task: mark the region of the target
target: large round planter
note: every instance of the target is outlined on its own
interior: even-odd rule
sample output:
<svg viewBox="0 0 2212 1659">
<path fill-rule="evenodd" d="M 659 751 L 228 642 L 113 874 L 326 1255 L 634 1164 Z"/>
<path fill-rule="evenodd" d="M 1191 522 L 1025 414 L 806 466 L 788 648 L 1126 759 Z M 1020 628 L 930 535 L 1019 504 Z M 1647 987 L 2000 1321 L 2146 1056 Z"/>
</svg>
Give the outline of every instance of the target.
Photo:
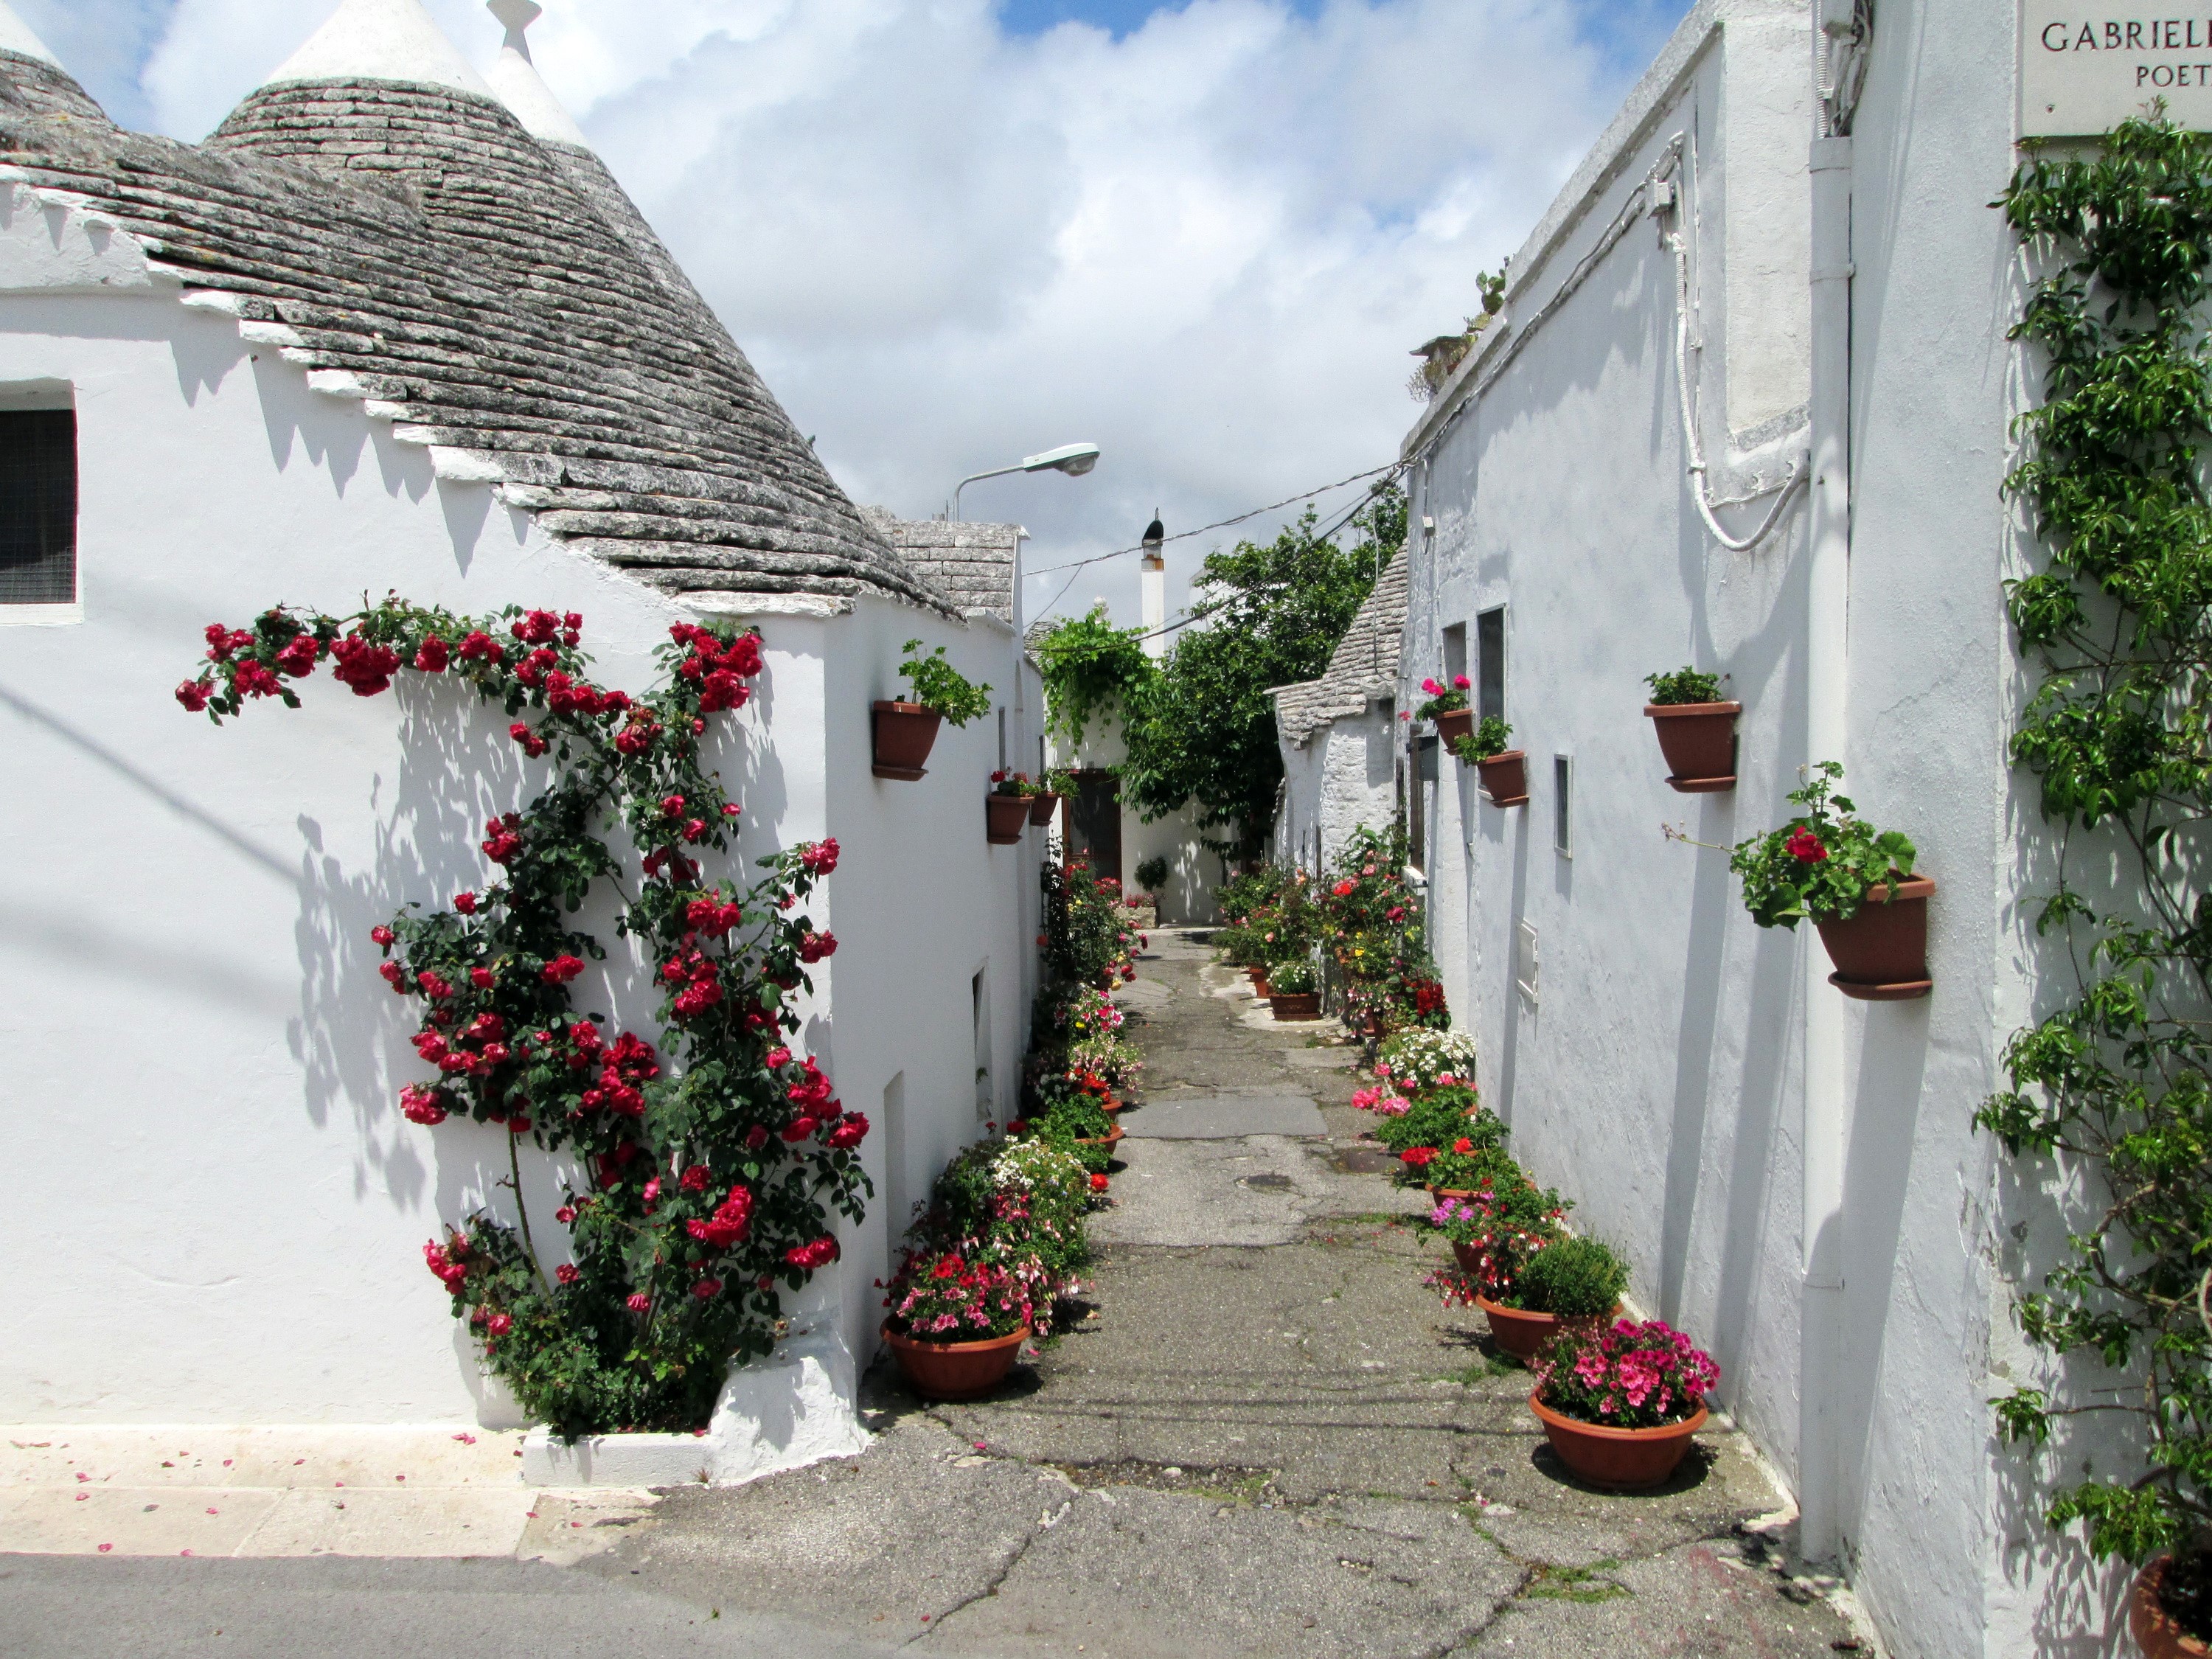
<svg viewBox="0 0 2212 1659">
<path fill-rule="evenodd" d="M 1673 1475 L 1708 1414 L 1705 1407 L 1680 1422 L 1655 1428 L 1626 1429 L 1607 1427 L 1563 1416 L 1543 1404 L 1536 1393 L 1530 1394 L 1528 1406 L 1544 1426 L 1553 1452 L 1572 1472 L 1590 1485 L 1614 1490 L 1640 1490 L 1662 1485 Z"/>
<path fill-rule="evenodd" d="M 1030 797 L 1030 823 L 1036 827 L 1048 825 L 1062 799 L 1059 794 L 1048 792 Z"/>
<path fill-rule="evenodd" d="M 1507 807 L 1525 804 L 1529 799 L 1526 779 L 1525 750 L 1511 750 L 1476 763 L 1481 789 L 1495 806 Z"/>
<path fill-rule="evenodd" d="M 1921 876 L 1900 879 L 1893 889 L 1881 885 L 1870 890 L 1858 911 L 1848 920 L 1820 921 L 1817 927 L 1835 969 L 1829 981 L 1849 997 L 1871 1000 L 1905 1000 L 1927 996 L 1933 987 L 1926 968 L 1927 902 L 1936 889 L 1933 880 Z"/>
<path fill-rule="evenodd" d="M 939 1342 L 916 1340 L 893 1332 L 887 1324 L 882 1332 L 910 1387 L 925 1398 L 951 1401 L 972 1400 L 990 1393 L 1004 1380 L 1031 1332 L 1027 1325 L 1008 1335 L 974 1341 Z"/>
<path fill-rule="evenodd" d="M 941 722 L 940 714 L 921 705 L 892 701 L 878 701 L 872 704 L 873 775 L 878 777 L 899 781 L 917 781 L 925 775 L 924 763 L 931 751 Z"/>
<path fill-rule="evenodd" d="M 1030 816 L 1030 800 L 1028 797 L 993 793 L 986 795 L 988 840 L 994 844 L 1006 845 L 1019 843 Z"/>
<path fill-rule="evenodd" d="M 1735 785 L 1735 721 L 1742 708 L 1740 702 L 1732 701 L 1689 704 L 1646 704 L 1644 713 L 1652 722 L 1664 757 L 1670 769 L 1669 786 L 1680 793 L 1712 793 L 1733 790 Z"/>
<path fill-rule="evenodd" d="M 1565 1320 L 1554 1315 L 1505 1307 L 1478 1294 L 1477 1304 L 1487 1319 L 1493 1340 L 1501 1350 L 1524 1362 L 1533 1359 L 1549 1341 L 1564 1331 L 1586 1331 L 1603 1327 L 1620 1314 L 1617 1303 L 1612 1314 Z M 1460 1252 L 1468 1247 L 1454 1245 L 1463 1272 L 1473 1273 L 1475 1269 Z"/>
<path fill-rule="evenodd" d="M 1435 730 L 1441 743 L 1448 751 L 1459 738 L 1473 735 L 1474 714 L 1471 708 L 1458 710 L 1440 714 L 1434 718 Z"/>
<path fill-rule="evenodd" d="M 2161 1597 L 2163 1582 L 2173 1559 L 2169 1555 L 2157 1558 L 2138 1577 L 2131 1591 L 2129 1620 L 2130 1632 L 2146 1659 L 2206 1659 L 2209 1651 L 2207 1644 L 2189 1633 L 2164 1606 Z"/>
<path fill-rule="evenodd" d="M 1105 1149 L 1110 1158 L 1114 1150 L 1125 1137 L 1127 1132 L 1116 1122 L 1112 1126 L 1108 1135 L 1103 1138 L 1079 1139 L 1073 1143 L 1079 1146 Z"/>
<path fill-rule="evenodd" d="M 1269 997 L 1273 1016 L 1278 1021 L 1317 1020 L 1321 1016 L 1319 992 L 1294 993 L 1275 992 Z"/>
</svg>

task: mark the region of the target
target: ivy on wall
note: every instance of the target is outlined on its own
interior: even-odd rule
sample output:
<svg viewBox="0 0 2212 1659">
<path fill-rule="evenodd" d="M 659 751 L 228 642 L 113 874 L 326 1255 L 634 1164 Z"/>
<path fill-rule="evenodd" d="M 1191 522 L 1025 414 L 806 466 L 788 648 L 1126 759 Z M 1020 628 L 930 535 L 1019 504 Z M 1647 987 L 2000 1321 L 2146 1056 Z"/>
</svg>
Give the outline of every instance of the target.
<svg viewBox="0 0 2212 1659">
<path fill-rule="evenodd" d="M 2053 1527 L 2082 1520 L 2094 1553 L 2141 1560 L 2166 1548 L 2201 1558 L 2212 1534 L 2212 1355 L 2206 1302 L 2212 1279 L 2212 895 L 2203 877 L 2212 789 L 2205 670 L 2212 645 L 2212 515 L 2202 471 L 2212 410 L 2203 301 L 2212 266 L 2212 137 L 2175 129 L 2160 116 L 2122 124 L 2089 158 L 2030 155 L 1997 203 L 2041 271 L 2011 337 L 2029 342 L 2045 361 L 2045 400 L 2018 422 L 2023 454 L 2007 487 L 2032 507 L 2049 554 L 2047 568 L 2008 585 L 2012 624 L 2039 682 L 2012 739 L 2013 757 L 2034 771 L 2061 854 L 2057 884 L 2042 901 L 2037 930 L 2069 941 L 2078 981 L 2061 1006 L 2011 1038 L 2003 1057 L 2010 1084 L 1976 1115 L 2014 1158 L 2052 1160 L 2076 1197 L 2066 1254 L 2017 1310 L 2025 1335 L 2048 1353 L 2083 1357 L 2063 1401 L 2030 1387 L 1993 1402 L 2008 1437 L 2041 1446 L 2059 1418 L 2118 1411 L 2139 1417 L 2144 1451 L 2139 1468 L 2089 1474 L 2054 1491 L 2046 1514 Z M 2096 872 L 2095 890 L 2075 884 L 2075 870 Z"/>
</svg>

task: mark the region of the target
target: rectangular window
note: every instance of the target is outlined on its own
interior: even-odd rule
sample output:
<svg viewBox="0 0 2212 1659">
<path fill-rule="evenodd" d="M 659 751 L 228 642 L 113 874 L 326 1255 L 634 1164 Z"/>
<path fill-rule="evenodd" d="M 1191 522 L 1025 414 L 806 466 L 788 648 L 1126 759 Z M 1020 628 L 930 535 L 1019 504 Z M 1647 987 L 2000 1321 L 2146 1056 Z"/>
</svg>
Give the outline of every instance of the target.
<svg viewBox="0 0 2212 1659">
<path fill-rule="evenodd" d="M 1505 612 L 1503 606 L 1480 612 L 1476 620 L 1478 671 L 1479 674 L 1477 708 L 1478 719 L 1505 719 Z"/>
<path fill-rule="evenodd" d="M 1008 769 L 1007 724 L 1007 710 L 1003 705 L 997 709 L 998 758 L 998 769 L 1002 771 Z"/>
<path fill-rule="evenodd" d="M 1554 849 L 1563 856 L 1572 856 L 1571 823 L 1571 797 L 1572 759 L 1567 754 L 1555 754 L 1553 785 L 1554 800 Z"/>
<path fill-rule="evenodd" d="M 1455 623 L 1443 629 L 1443 680 L 1448 687 L 1455 685 L 1458 678 L 1468 673 L 1467 632 L 1465 623 Z"/>
<path fill-rule="evenodd" d="M 77 597 L 76 545 L 77 484 L 76 423 L 73 410 L 0 410 L 0 605 L 70 605 Z"/>
</svg>

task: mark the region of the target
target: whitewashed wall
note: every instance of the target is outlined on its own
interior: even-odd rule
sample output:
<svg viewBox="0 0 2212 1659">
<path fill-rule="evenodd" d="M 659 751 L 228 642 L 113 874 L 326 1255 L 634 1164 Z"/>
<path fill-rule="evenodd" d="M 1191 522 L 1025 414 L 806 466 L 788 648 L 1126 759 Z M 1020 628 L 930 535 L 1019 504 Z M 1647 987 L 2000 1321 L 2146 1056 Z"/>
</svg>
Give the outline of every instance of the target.
<svg viewBox="0 0 2212 1659">
<path fill-rule="evenodd" d="M 1276 856 L 1310 866 L 1317 830 L 1323 867 L 1334 860 L 1354 831 L 1363 827 L 1385 830 L 1395 814 L 1395 723 L 1386 703 L 1372 702 L 1362 715 L 1340 717 L 1316 726 L 1304 744 L 1282 744 L 1285 778 L 1284 806 L 1276 829 Z"/>
<path fill-rule="evenodd" d="M 1121 813 L 1121 868 L 1118 873 L 1127 892 L 1138 891 L 1135 873 L 1138 865 L 1156 855 L 1166 858 L 1170 873 L 1160 894 L 1159 921 L 1164 926 L 1201 925 L 1219 920 L 1212 894 L 1225 876 L 1222 859 L 1202 846 L 1195 807 L 1188 805 L 1153 822 L 1145 823 L 1134 804 L 1125 799 Z M 1087 722 L 1081 744 L 1072 746 L 1056 734 L 1046 739 L 1050 767 L 1112 768 L 1120 766 L 1127 756 L 1117 706 L 1110 706 Z"/>
<path fill-rule="evenodd" d="M 1507 605 L 1507 714 L 1529 760 L 1532 803 L 1500 811 L 1449 762 L 1431 799 L 1431 912 L 1452 1006 L 1480 1041 L 1482 1084 L 1530 1170 L 1578 1200 L 1577 1222 L 1628 1249 L 1638 1299 L 1713 1348 L 1729 1406 L 1791 1480 L 1829 1482 L 1854 1586 L 1899 1656 L 2118 1653 L 2119 1572 L 2088 1571 L 2079 1544 L 2042 1529 L 2028 1462 L 1995 1443 L 1986 1399 L 2045 1375 L 2011 1329 L 2010 1292 L 2048 1262 L 2051 1212 L 2035 1191 L 2004 1180 L 1971 1114 L 1997 1082 L 2002 1038 L 2039 1008 L 2038 960 L 2014 896 L 2049 870 L 2032 783 L 2008 771 L 2004 740 L 2021 693 L 1999 584 L 2029 562 L 2002 495 L 2009 418 L 2033 392 L 2004 335 L 2021 301 L 2009 233 L 1989 206 L 2011 169 L 2013 12 L 1984 0 L 1881 8 L 1856 131 L 1848 720 L 1848 792 L 1870 817 L 1909 834 L 1934 878 L 1929 1000 L 1892 1005 L 1846 1003 L 1843 1339 L 1832 1370 L 1808 1380 L 1800 1348 L 1800 1209 L 1806 1000 L 1834 997 L 1817 937 L 1754 928 L 1720 849 L 1783 821 L 1808 753 L 1806 524 L 1802 497 L 1756 551 L 1729 553 L 1705 534 L 1686 489 L 1674 355 L 1674 263 L 1647 217 L 1559 296 L 1676 133 L 1683 134 L 1702 436 L 1729 526 L 1745 532 L 1773 498 L 1754 491 L 1802 450 L 1808 377 L 1809 20 L 1795 8 L 1708 0 L 1692 13 L 1515 263 L 1505 321 L 1413 435 L 1414 514 L 1437 522 L 1415 565 L 1404 688 L 1442 666 L 1441 629 Z M 1745 707 L 1734 794 L 1674 795 L 1641 708 L 1644 674 L 1686 663 L 1723 672 Z M 1829 1387 L 1841 1423 L 1830 1471 L 1800 1467 L 1800 1386 Z M 1571 853 L 1554 848 L 1554 756 L 1573 760 Z M 1516 990 L 1521 923 L 1535 929 L 1535 996 Z M 2069 1465 L 2110 1443 L 2075 1439 Z M 1707 847 L 1662 839 L 1664 823 Z"/>
<path fill-rule="evenodd" d="M 12 786 L 0 794 L 0 1037 L 14 1059 L 1 1090 L 18 1191 L 0 1212 L 0 1265 L 15 1287 L 0 1361 L 0 1420 L 438 1423 L 499 1413 L 419 1252 L 444 1221 L 486 1200 L 504 1168 L 499 1134 L 455 1122 L 426 1132 L 398 1116 L 396 1091 L 418 1075 L 404 1006 L 383 989 L 368 930 L 406 900 L 437 901 L 488 879 L 480 825 L 530 782 L 497 710 L 460 712 L 441 688 L 411 683 L 366 702 L 318 677 L 301 712 L 264 707 L 219 732 L 173 702 L 211 619 L 239 623 L 275 600 L 344 611 L 386 591 L 474 611 L 514 602 L 581 611 L 605 683 L 641 688 L 677 606 L 624 577 L 552 546 L 482 486 L 438 482 L 426 454 L 240 342 L 236 325 L 150 287 L 116 238 L 16 199 L 0 217 L 0 392 L 33 381 L 73 386 L 81 436 L 80 618 L 0 614 L 0 714 Z M 817 981 L 811 1032 L 846 1099 L 881 1125 L 884 1084 L 903 1069 L 908 1187 L 976 1125 L 969 973 L 992 962 L 992 1066 L 1008 1079 L 1020 1047 L 1035 902 L 1035 850 L 986 848 L 981 826 L 981 739 L 951 733 L 925 783 L 878 786 L 866 775 L 867 698 L 885 687 L 903 637 L 946 643 L 970 674 L 1009 684 L 1009 636 L 872 600 L 836 617 L 762 616 L 767 668 L 724 762 L 745 808 L 746 857 L 829 832 L 846 850 L 821 912 L 843 947 Z M 849 1338 L 868 1352 L 887 1238 L 881 1203 L 814 1299 L 842 1309 Z M 647 1022 L 650 997 L 619 1000 L 587 977 L 582 1002 Z M 539 1158 L 527 1176 L 534 1208 L 550 1209 L 554 1174 Z M 881 1191 L 890 1135 L 878 1129 L 868 1152 Z"/>
</svg>

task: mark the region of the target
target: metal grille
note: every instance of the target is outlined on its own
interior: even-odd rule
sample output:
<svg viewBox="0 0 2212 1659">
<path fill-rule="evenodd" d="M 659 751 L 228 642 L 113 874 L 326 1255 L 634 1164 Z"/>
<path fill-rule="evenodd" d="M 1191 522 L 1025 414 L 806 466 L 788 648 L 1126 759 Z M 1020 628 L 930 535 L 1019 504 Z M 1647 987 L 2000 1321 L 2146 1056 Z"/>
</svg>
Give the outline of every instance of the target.
<svg viewBox="0 0 2212 1659">
<path fill-rule="evenodd" d="M 69 604 L 76 599 L 76 526 L 77 501 L 76 423 L 72 410 L 0 411 L 0 604 Z"/>
</svg>

